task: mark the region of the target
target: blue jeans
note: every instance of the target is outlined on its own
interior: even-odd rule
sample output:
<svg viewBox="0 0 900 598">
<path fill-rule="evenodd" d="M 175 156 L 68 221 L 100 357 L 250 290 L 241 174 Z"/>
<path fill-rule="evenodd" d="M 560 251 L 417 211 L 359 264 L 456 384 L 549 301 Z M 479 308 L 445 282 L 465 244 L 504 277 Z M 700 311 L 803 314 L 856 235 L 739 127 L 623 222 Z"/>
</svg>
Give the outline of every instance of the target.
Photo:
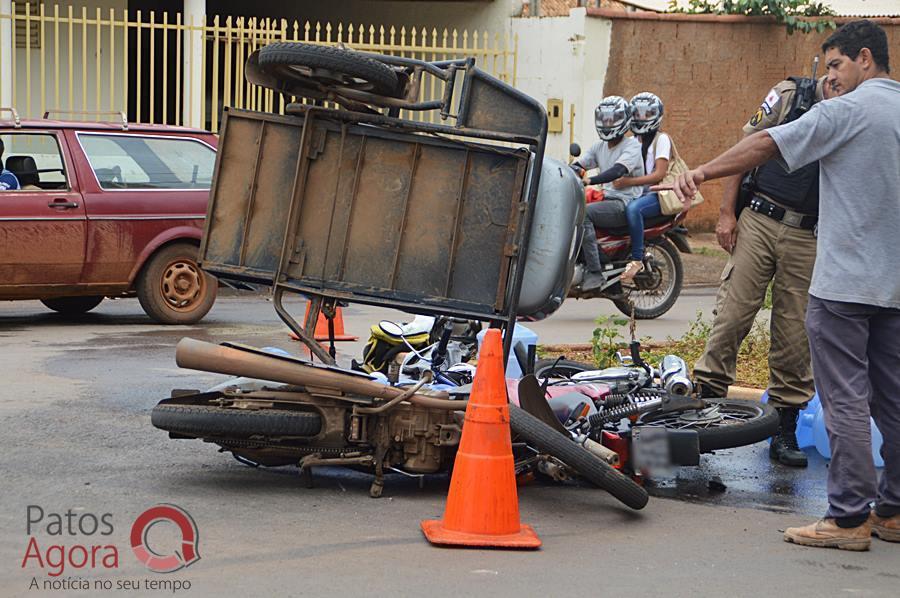
<svg viewBox="0 0 900 598">
<path fill-rule="evenodd" d="M 661 210 L 657 193 L 653 192 L 642 196 L 628 203 L 626 207 L 626 214 L 632 245 L 631 259 L 638 261 L 642 260 L 644 256 L 644 219 L 661 215 Z"/>
</svg>

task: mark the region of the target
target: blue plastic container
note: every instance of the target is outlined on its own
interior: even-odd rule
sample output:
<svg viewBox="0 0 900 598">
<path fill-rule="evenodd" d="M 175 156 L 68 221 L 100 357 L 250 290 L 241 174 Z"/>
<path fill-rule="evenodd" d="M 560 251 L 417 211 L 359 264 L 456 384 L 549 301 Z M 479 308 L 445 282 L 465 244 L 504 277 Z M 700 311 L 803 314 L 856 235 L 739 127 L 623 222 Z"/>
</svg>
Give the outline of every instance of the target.
<svg viewBox="0 0 900 598">
<path fill-rule="evenodd" d="M 521 342 L 527 353 L 528 345 L 537 345 L 538 337 L 535 332 L 523 325 L 518 323 L 514 326 L 512 347 L 514 348 L 517 342 Z M 522 372 L 518 364 L 514 351 L 511 351 L 508 360 L 505 374 L 507 378 L 518 378 L 522 376 Z M 484 329 L 477 334 L 478 347 L 480 351 L 487 329 Z"/>
<path fill-rule="evenodd" d="M 813 446 L 825 459 L 830 459 L 831 455 L 829 442 L 825 425 L 823 409 L 817 392 L 801 412 L 798 419 L 796 437 L 800 449 Z M 872 453 L 875 467 L 884 467 L 884 463 L 880 454 L 883 438 L 873 419 L 870 418 L 870 424 L 872 440 Z M 762 402 L 766 402 L 768 398 L 767 390 L 761 398 Z"/>
</svg>

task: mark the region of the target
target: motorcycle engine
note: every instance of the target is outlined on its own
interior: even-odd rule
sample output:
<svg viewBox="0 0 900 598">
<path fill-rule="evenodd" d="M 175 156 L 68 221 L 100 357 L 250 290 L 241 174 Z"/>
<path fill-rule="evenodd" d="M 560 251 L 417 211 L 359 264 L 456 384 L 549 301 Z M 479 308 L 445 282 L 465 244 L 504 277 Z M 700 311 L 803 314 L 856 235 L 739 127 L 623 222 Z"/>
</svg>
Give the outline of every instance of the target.
<svg viewBox="0 0 900 598">
<path fill-rule="evenodd" d="M 455 453 L 461 437 L 461 426 L 457 423 L 452 411 L 427 408 L 412 404 L 402 404 L 389 412 L 388 425 L 392 450 L 391 461 L 410 473 L 432 473 L 446 468 Z"/>
</svg>

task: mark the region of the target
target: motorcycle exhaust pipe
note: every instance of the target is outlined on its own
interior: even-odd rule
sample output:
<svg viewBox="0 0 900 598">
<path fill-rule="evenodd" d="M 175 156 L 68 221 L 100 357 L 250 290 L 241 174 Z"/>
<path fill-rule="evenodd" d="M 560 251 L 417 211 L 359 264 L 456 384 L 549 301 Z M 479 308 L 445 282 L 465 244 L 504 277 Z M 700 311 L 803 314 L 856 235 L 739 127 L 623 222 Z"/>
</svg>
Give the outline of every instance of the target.
<svg viewBox="0 0 900 598">
<path fill-rule="evenodd" d="M 693 390 L 693 385 L 689 376 L 687 366 L 683 359 L 674 355 L 666 355 L 662 360 L 660 378 L 663 386 L 670 396 L 689 396 Z"/>
<path fill-rule="evenodd" d="M 376 382 L 365 377 L 345 374 L 323 368 L 306 365 L 275 356 L 270 356 L 184 337 L 176 346 L 176 364 L 180 367 L 216 373 L 254 378 L 304 387 L 338 389 L 347 393 L 389 400 L 402 395 L 404 390 Z M 412 395 L 407 400 L 425 407 L 463 411 L 468 401 L 450 400 L 448 393 L 442 392 L 434 396 Z"/>
</svg>

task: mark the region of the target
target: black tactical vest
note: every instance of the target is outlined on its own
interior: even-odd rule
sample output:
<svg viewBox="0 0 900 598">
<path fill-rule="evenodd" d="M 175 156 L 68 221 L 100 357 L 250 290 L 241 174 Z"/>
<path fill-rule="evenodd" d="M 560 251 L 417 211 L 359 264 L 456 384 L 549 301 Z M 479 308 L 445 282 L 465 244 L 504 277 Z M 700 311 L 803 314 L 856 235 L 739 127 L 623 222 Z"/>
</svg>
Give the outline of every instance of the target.
<svg viewBox="0 0 900 598">
<path fill-rule="evenodd" d="M 817 214 L 819 199 L 819 167 L 818 162 L 811 163 L 789 174 L 776 160 L 771 160 L 758 168 L 755 175 L 755 189 L 788 208 L 804 214 Z M 791 77 L 797 84 L 797 92 L 794 96 L 792 107 L 782 124 L 795 120 L 804 114 L 815 100 L 815 81 L 812 82 L 811 91 L 804 80 Z M 808 93 L 802 95 L 801 88 L 805 87 Z"/>
</svg>

